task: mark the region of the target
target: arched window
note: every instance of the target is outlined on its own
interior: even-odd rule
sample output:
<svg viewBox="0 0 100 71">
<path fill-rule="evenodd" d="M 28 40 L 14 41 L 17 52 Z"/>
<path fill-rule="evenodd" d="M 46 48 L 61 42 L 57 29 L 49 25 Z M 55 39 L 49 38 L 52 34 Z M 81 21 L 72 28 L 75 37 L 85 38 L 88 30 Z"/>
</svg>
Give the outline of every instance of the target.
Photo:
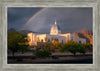
<svg viewBox="0 0 100 71">
<path fill-rule="evenodd" d="M 50 39 L 48 39 L 48 42 L 50 42 Z"/>
<path fill-rule="evenodd" d="M 43 39 L 41 39 L 41 42 L 43 42 Z"/>
<path fill-rule="evenodd" d="M 31 41 L 31 39 L 28 40 Z"/>
<path fill-rule="evenodd" d="M 59 41 L 58 38 L 55 40 Z"/>
<path fill-rule="evenodd" d="M 59 41 L 58 38 L 53 39 L 56 41 Z"/>
</svg>

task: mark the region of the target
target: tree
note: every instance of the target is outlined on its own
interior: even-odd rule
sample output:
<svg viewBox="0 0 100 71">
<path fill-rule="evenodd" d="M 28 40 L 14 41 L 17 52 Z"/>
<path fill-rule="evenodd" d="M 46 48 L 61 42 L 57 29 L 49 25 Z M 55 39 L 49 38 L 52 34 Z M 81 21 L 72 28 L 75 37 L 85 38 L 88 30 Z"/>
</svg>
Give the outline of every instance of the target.
<svg viewBox="0 0 100 71">
<path fill-rule="evenodd" d="M 62 53 L 67 52 L 70 52 L 68 50 L 70 46 L 71 45 L 69 45 L 65 43 L 63 44 L 62 45 L 60 49 L 59 47 L 59 51 Z"/>
<path fill-rule="evenodd" d="M 19 46 L 19 51 L 23 53 L 27 51 L 28 51 L 28 46 L 30 45 L 22 44 L 20 45 Z"/>
<path fill-rule="evenodd" d="M 43 46 L 44 50 L 46 50 L 50 51 L 50 48 L 51 44 L 47 42 L 43 44 L 45 45 Z"/>
<path fill-rule="evenodd" d="M 58 41 L 54 41 L 53 43 L 52 41 L 52 45 L 57 48 L 61 47 L 61 45 Z"/>
<path fill-rule="evenodd" d="M 93 52 L 93 45 L 88 43 L 84 44 L 83 45 L 87 51 Z"/>
<path fill-rule="evenodd" d="M 68 40 L 68 42 L 63 44 L 62 45 L 60 49 L 58 50 L 63 53 L 64 52 L 70 52 L 74 54 L 74 56 L 75 56 L 77 52 L 85 54 L 86 50 L 83 44 L 75 42 L 76 41 Z"/>
<path fill-rule="evenodd" d="M 78 47 L 78 52 L 81 53 L 85 54 L 86 52 L 86 50 L 83 44 L 79 43 L 78 42 L 78 46 L 77 49 Z"/>
<path fill-rule="evenodd" d="M 58 50 L 61 52 L 70 52 L 74 54 L 74 57 L 75 55 L 78 50 L 77 46 L 78 48 L 77 42 L 76 42 L 72 40 L 68 40 L 67 43 L 62 44 L 61 48 Z"/>
<path fill-rule="evenodd" d="M 72 40 L 68 40 L 67 43 L 69 46 L 68 51 L 74 54 L 74 56 L 75 56 L 78 50 L 78 46 L 77 42 Z"/>
<path fill-rule="evenodd" d="M 25 45 L 27 45 L 26 43 L 29 41 L 27 39 L 25 39 L 26 36 L 22 35 L 21 33 L 18 33 L 18 32 L 12 32 L 12 33 L 8 33 L 8 50 L 11 51 L 14 59 L 14 54 L 15 54 L 15 52 L 20 51 L 21 50 L 24 49 L 24 46 L 26 48 Z M 22 48 L 23 47 L 23 48 Z"/>
<path fill-rule="evenodd" d="M 78 45 L 76 44 L 69 44 L 70 46 L 68 50 L 70 52 L 74 54 L 75 57 L 76 53 L 77 51 L 78 53 Z"/>
</svg>

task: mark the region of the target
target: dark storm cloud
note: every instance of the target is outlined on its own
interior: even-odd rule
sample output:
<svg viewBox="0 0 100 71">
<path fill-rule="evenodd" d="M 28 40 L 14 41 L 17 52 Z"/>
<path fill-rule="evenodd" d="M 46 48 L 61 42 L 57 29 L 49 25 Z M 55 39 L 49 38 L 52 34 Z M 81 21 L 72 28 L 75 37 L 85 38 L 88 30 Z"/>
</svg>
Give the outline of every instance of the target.
<svg viewBox="0 0 100 71">
<path fill-rule="evenodd" d="M 30 8 L 20 7 L 15 7 L 17 8 L 13 7 L 8 7 L 7 12 L 8 10 L 7 14 L 8 12 L 8 17 L 7 15 L 8 21 L 8 28 L 15 28 L 16 30 L 20 30 L 21 26 L 23 26 L 23 24 L 25 24 L 30 17 L 42 8 L 36 8 L 28 7 Z"/>
<path fill-rule="evenodd" d="M 17 8 L 18 9 L 14 8 L 15 9 L 11 8 L 8 11 L 9 18 L 8 16 L 9 23 L 11 23 L 11 26 L 10 24 L 7 26 L 11 27 L 12 23 L 14 25 L 12 26 L 18 30 L 22 29 L 23 31 L 23 29 L 26 30 L 26 29 L 29 30 L 39 32 L 49 32 L 51 27 L 54 23 L 55 19 L 57 20 L 57 23 L 60 27 L 62 32 L 73 32 L 77 30 L 87 28 L 85 29 L 92 30 L 92 8 L 47 8 L 43 11 L 38 14 L 36 15 L 38 16 L 33 17 L 30 22 L 29 22 L 24 26 L 22 25 L 24 25 L 31 16 L 41 9 L 42 8 L 19 8 L 21 9 Z M 17 15 L 15 16 L 14 16 L 13 20 L 10 20 L 13 15 Z M 18 27 L 18 26 L 22 26 L 24 27 Z"/>
</svg>

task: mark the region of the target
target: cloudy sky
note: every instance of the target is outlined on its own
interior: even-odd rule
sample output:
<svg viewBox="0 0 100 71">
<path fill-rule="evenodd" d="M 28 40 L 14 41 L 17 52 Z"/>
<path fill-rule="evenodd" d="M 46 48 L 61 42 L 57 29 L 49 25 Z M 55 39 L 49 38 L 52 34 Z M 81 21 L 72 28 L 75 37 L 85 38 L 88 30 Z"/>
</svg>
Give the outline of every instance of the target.
<svg viewBox="0 0 100 71">
<path fill-rule="evenodd" d="M 65 32 L 72 32 L 82 29 L 86 29 L 90 31 L 92 31 L 92 8 L 87 8 L 89 7 L 84 8 L 80 7 L 81 8 L 77 7 L 79 8 L 75 7 L 54 7 L 56 8 L 52 7 L 47 8 L 37 7 L 8 7 L 7 14 L 8 12 L 7 16 L 8 14 L 8 29 L 10 28 L 14 28 L 16 30 L 28 30 L 38 32 L 48 33 L 50 32 L 50 28 L 51 28 L 55 21 L 56 18 L 57 23 L 60 27 L 62 32 L 64 33 Z"/>
</svg>

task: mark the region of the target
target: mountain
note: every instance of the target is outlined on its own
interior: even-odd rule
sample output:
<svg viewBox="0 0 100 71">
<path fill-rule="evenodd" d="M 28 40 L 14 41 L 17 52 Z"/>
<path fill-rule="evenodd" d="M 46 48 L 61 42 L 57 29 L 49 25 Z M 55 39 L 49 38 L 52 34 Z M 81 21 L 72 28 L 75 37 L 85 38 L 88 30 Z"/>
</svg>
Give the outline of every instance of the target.
<svg viewBox="0 0 100 71">
<path fill-rule="evenodd" d="M 27 33 L 33 32 L 28 30 L 23 30 L 17 31 L 13 28 L 9 28 L 8 31 L 8 33 L 17 32 L 18 32 L 22 34 L 27 35 Z M 34 31 L 33 33 L 35 33 Z"/>
<path fill-rule="evenodd" d="M 86 29 L 83 29 L 79 30 L 72 33 L 75 34 L 76 38 L 85 38 L 87 43 L 93 44 L 93 32 L 89 31 Z"/>
<path fill-rule="evenodd" d="M 27 35 L 28 33 L 32 33 L 41 34 L 45 34 L 44 32 L 38 32 L 26 30 L 19 30 L 21 31 L 16 31 L 22 34 Z M 50 33 L 45 33 L 48 34 Z"/>
<path fill-rule="evenodd" d="M 13 28 L 9 28 L 7 32 L 9 33 L 17 31 Z"/>
<path fill-rule="evenodd" d="M 19 30 L 21 31 L 17 31 L 22 34 L 27 35 L 27 34 L 32 32 L 33 33 L 37 33 L 32 31 L 26 30 Z"/>
<path fill-rule="evenodd" d="M 8 31 L 8 33 L 14 32 L 18 32 L 24 35 L 27 35 L 29 33 L 34 33 L 43 34 L 43 33 L 31 31 L 27 30 L 23 30 L 17 31 L 13 28 L 9 28 Z"/>
</svg>

